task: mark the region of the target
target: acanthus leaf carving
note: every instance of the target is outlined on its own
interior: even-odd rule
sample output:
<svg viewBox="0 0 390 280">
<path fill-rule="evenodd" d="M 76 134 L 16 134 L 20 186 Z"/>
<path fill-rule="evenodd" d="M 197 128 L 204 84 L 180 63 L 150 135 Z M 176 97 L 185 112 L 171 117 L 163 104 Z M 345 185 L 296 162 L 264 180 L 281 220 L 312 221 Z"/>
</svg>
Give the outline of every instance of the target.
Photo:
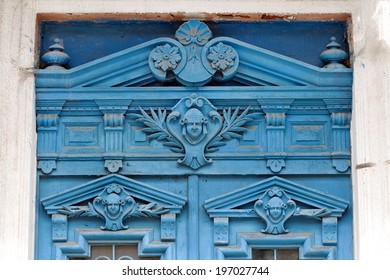
<svg viewBox="0 0 390 280">
<path fill-rule="evenodd" d="M 168 116 L 165 110 L 158 109 L 156 113 L 151 107 L 149 115 L 144 109 L 140 108 L 141 114 L 129 114 L 135 121 L 143 123 L 146 127 L 142 131 L 148 134 L 148 138 L 160 141 L 164 141 L 164 145 L 170 148 L 173 152 L 184 154 L 184 157 L 179 159 L 177 163 L 188 166 L 193 169 L 197 169 L 212 162 L 212 159 L 206 157 L 206 153 L 212 153 L 218 151 L 220 147 L 226 145 L 226 141 L 233 139 L 240 139 L 247 128 L 243 126 L 248 122 L 253 120 L 256 114 L 248 114 L 250 107 L 248 107 L 240 114 L 240 106 L 233 110 L 232 108 L 224 109 L 221 117 L 216 108 L 205 98 L 194 94 L 188 97 L 182 99 L 172 108 L 172 112 Z"/>
</svg>

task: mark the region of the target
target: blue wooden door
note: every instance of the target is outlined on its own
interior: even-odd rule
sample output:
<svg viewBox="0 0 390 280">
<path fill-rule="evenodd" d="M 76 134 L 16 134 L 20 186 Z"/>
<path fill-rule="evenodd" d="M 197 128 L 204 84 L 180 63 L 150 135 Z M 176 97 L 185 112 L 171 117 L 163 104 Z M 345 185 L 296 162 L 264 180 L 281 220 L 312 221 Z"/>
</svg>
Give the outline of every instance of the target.
<svg viewBox="0 0 390 280">
<path fill-rule="evenodd" d="M 323 259 L 352 259 L 352 198 L 350 178 L 350 136 L 352 71 L 340 63 L 348 57 L 333 37 L 320 56 L 326 66 L 320 68 L 227 36 L 213 38 L 211 29 L 203 22 L 191 20 L 180 25 L 173 37 L 159 37 L 67 70 L 63 67 L 70 59 L 57 39 L 42 58 L 47 67 L 36 72 L 38 152 L 37 227 L 36 255 L 38 259 Z"/>
</svg>

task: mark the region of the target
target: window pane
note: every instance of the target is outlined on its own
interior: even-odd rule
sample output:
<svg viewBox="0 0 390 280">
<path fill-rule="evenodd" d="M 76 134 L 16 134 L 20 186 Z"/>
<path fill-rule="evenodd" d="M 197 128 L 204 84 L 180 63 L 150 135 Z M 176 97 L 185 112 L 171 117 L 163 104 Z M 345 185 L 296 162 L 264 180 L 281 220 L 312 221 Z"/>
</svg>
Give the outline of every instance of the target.
<svg viewBox="0 0 390 280">
<path fill-rule="evenodd" d="M 256 249 L 252 249 L 252 259 L 255 260 L 299 260 L 299 249 L 258 249 L 254 248 Z"/>
<path fill-rule="evenodd" d="M 276 251 L 276 259 L 279 260 L 299 260 L 299 250 L 297 249 L 279 249 L 277 250 Z"/>
<path fill-rule="evenodd" d="M 161 257 L 138 257 L 138 244 L 129 244 L 127 245 L 91 245 L 91 257 L 85 257 L 81 258 L 76 257 L 68 258 L 71 260 L 159 260 Z"/>
<path fill-rule="evenodd" d="M 95 246 L 91 246 L 91 256 L 87 259 L 96 260 L 110 260 L 113 258 L 112 253 L 112 245 L 97 245 Z"/>
<path fill-rule="evenodd" d="M 274 250 L 272 249 L 252 249 L 252 259 L 255 260 L 274 260 Z"/>
</svg>

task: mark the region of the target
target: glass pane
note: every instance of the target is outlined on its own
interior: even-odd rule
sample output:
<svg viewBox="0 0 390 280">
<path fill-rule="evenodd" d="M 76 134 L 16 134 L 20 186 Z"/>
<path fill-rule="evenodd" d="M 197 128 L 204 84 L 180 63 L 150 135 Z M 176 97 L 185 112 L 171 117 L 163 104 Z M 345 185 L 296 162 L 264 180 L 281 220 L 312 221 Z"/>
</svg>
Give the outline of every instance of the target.
<svg viewBox="0 0 390 280">
<path fill-rule="evenodd" d="M 299 249 L 280 249 L 276 250 L 276 259 L 279 260 L 299 260 Z"/>
<path fill-rule="evenodd" d="M 138 257 L 138 244 L 129 244 L 127 245 L 91 245 L 91 257 L 72 257 L 68 260 L 159 260 L 161 257 Z"/>
<path fill-rule="evenodd" d="M 272 249 L 252 249 L 252 259 L 255 260 L 274 260 L 274 250 Z"/>
<path fill-rule="evenodd" d="M 115 245 L 115 254 L 116 260 L 158 260 L 161 258 L 157 257 L 139 257 L 138 254 L 138 245 L 134 244 L 130 244 L 132 245 Z"/>
<path fill-rule="evenodd" d="M 112 245 L 94 245 L 96 246 L 91 246 L 91 255 L 89 259 L 92 260 L 111 260 L 113 257 Z"/>
<path fill-rule="evenodd" d="M 115 248 L 115 256 L 116 260 L 134 260 L 138 259 L 138 246 L 134 244 L 135 245 L 116 245 Z"/>
</svg>

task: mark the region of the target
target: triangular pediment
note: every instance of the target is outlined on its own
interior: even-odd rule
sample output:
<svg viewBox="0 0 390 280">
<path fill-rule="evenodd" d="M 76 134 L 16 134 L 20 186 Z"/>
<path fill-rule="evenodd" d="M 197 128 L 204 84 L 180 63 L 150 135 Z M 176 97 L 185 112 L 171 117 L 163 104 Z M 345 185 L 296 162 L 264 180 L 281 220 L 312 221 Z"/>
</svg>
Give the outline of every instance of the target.
<svg viewBox="0 0 390 280">
<path fill-rule="evenodd" d="M 96 198 L 111 184 L 116 184 L 123 188 L 131 197 L 147 202 L 157 204 L 169 210 L 169 213 L 179 213 L 188 200 L 185 197 L 166 191 L 121 175 L 112 174 L 88 182 L 63 191 L 57 194 L 41 199 L 41 202 L 48 214 L 54 214 L 56 213 L 65 206 L 68 207 Z"/>
<path fill-rule="evenodd" d="M 340 217 L 344 213 L 350 202 L 340 198 L 293 182 L 276 176 L 275 176 L 225 194 L 209 199 L 204 203 L 204 207 L 211 217 L 257 217 L 253 209 L 242 207 L 249 204 L 253 204 L 261 198 L 267 192 L 276 188 L 282 191 L 293 201 L 298 204 L 305 205 L 304 209 L 297 208 L 294 215 L 313 216 L 331 216 Z"/>
<path fill-rule="evenodd" d="M 176 40 L 169 38 L 158 38 L 68 70 L 46 69 L 36 71 L 36 87 L 59 88 L 92 87 L 135 87 L 148 85 L 158 81 L 167 82 L 175 80 L 185 86 L 202 86 L 213 80 L 219 82 L 232 80 L 242 85 L 255 86 L 337 86 L 350 87 L 352 83 L 352 70 L 347 68 L 320 68 L 238 40 L 227 37 L 219 37 L 212 39 L 211 32 L 205 24 L 196 20 L 192 20 L 183 24 L 176 33 Z M 186 35 L 194 36 L 194 41 L 187 41 Z M 202 34 L 195 38 L 194 34 Z"/>
</svg>

